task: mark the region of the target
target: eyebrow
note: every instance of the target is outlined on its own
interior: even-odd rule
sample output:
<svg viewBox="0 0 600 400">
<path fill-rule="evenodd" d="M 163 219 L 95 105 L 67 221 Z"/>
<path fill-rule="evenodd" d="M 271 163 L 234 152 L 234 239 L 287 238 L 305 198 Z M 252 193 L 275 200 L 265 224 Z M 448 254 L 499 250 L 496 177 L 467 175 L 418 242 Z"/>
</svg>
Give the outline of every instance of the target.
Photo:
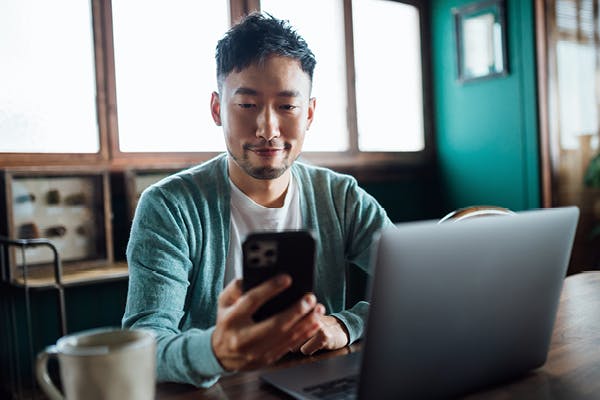
<svg viewBox="0 0 600 400">
<path fill-rule="evenodd" d="M 286 90 L 279 92 L 277 95 L 280 97 L 300 97 L 300 92 L 296 90 Z"/>
<path fill-rule="evenodd" d="M 258 91 L 255 90 L 250 88 L 244 87 L 240 87 L 235 90 L 234 95 L 254 95 L 254 96 L 258 95 Z"/>
<path fill-rule="evenodd" d="M 256 96 L 260 94 L 257 90 L 246 87 L 239 87 L 234 91 L 234 95 L 247 95 Z M 300 97 L 300 92 L 296 90 L 284 90 L 277 93 L 278 98 L 279 97 Z"/>
</svg>

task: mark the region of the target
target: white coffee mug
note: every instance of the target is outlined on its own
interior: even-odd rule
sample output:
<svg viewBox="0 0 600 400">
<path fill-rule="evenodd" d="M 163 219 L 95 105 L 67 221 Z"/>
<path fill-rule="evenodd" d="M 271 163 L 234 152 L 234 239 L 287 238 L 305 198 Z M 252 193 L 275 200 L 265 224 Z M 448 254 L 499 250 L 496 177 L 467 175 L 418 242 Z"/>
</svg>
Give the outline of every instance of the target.
<svg viewBox="0 0 600 400">
<path fill-rule="evenodd" d="M 155 398 L 155 337 L 150 331 L 140 330 L 124 330 L 113 328 L 102 328 L 82 332 L 62 337 L 56 343 L 38 354 L 36 365 L 36 375 L 41 388 L 51 400 L 65 399 L 65 397 L 56 387 L 48 375 L 47 366 L 48 360 L 52 357 L 58 357 L 61 381 L 67 399 L 115 399 L 146 400 Z"/>
</svg>

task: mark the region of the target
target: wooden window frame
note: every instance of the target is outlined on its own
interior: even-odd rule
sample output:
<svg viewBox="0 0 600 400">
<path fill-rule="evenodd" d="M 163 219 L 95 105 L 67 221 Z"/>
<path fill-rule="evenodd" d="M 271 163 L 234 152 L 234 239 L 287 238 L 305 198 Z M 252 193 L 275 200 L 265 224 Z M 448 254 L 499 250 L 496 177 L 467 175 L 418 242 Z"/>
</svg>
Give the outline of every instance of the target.
<svg viewBox="0 0 600 400">
<path fill-rule="evenodd" d="M 356 99 L 354 41 L 354 30 L 352 12 L 352 0 L 343 0 L 345 52 L 347 69 L 346 74 L 347 102 L 348 106 L 347 119 L 349 134 L 349 149 L 345 151 L 331 152 L 303 152 L 303 157 L 313 163 L 356 174 L 363 170 L 368 175 L 383 173 L 397 173 L 407 167 L 426 167 L 431 165 L 434 159 L 433 120 L 429 117 L 432 113 L 432 89 L 430 83 L 431 72 L 430 67 L 431 62 L 428 15 L 428 10 L 421 0 L 387 0 L 412 5 L 418 9 L 421 29 L 420 35 L 421 49 L 422 81 L 424 150 L 413 152 L 382 152 L 360 151 L 359 146 L 358 121 Z"/>
<path fill-rule="evenodd" d="M 93 41 L 95 60 L 96 98 L 96 102 L 99 142 L 99 151 L 96 153 L 0 153 L 0 167 L 43 165 L 61 165 L 65 164 L 72 165 L 107 165 L 110 159 L 109 140 L 107 135 L 106 102 L 106 94 L 107 82 L 104 65 L 106 64 L 106 53 L 103 43 L 103 17 L 101 7 L 102 0 L 91 0 Z"/>
<path fill-rule="evenodd" d="M 112 7 L 111 0 L 90 0 L 92 7 L 92 17 L 96 73 L 96 101 L 100 150 L 94 154 L 70 153 L 0 153 L 0 167 L 47 165 L 93 165 L 119 170 L 129 167 L 171 168 L 196 164 L 216 156 L 219 152 L 121 152 L 119 148 L 119 139 L 117 119 L 116 88 L 112 23 Z M 345 47 L 347 67 L 348 109 L 349 149 L 341 152 L 304 152 L 302 157 L 310 162 L 351 173 L 386 173 L 404 171 L 413 167 L 430 167 L 434 158 L 434 148 L 432 114 L 431 62 L 428 8 L 422 2 L 415 0 L 390 0 L 412 5 L 419 9 L 421 32 L 421 52 L 425 149 L 417 152 L 359 152 L 356 104 L 352 15 L 352 7 L 351 0 L 343 0 L 345 32 Z M 248 13 L 260 9 L 260 0 L 230 0 L 229 7 L 232 25 Z"/>
</svg>

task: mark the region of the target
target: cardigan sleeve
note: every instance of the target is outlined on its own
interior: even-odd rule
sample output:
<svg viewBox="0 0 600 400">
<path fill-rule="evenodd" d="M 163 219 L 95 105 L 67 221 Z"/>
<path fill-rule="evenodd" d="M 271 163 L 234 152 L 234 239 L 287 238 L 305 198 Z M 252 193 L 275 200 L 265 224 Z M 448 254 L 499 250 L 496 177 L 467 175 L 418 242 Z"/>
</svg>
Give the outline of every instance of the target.
<svg viewBox="0 0 600 400">
<path fill-rule="evenodd" d="M 343 220 L 345 228 L 345 250 L 346 260 L 371 274 L 370 270 L 375 237 L 378 231 L 393 225 L 386 212 L 376 200 L 359 186 L 354 178 L 349 178 L 349 184 L 345 191 L 343 208 L 344 212 Z M 350 308 L 334 314 L 333 315 L 344 323 L 349 333 L 349 345 L 363 336 L 370 304 L 366 301 L 359 301 Z"/>
<path fill-rule="evenodd" d="M 129 268 L 129 284 L 126 307 L 122 322 L 123 328 L 140 328 L 149 329 L 155 333 L 157 344 L 156 358 L 157 364 L 157 380 L 186 383 L 202 387 L 207 387 L 215 383 L 224 371 L 214 354 L 211 343 L 211 337 L 214 327 L 203 329 L 194 328 L 183 331 L 180 329 L 190 280 L 192 265 L 190 258 L 187 238 L 189 233 L 185 218 L 175 202 L 171 201 L 157 187 L 153 187 L 142 194 L 133 222 L 126 254 Z"/>
</svg>

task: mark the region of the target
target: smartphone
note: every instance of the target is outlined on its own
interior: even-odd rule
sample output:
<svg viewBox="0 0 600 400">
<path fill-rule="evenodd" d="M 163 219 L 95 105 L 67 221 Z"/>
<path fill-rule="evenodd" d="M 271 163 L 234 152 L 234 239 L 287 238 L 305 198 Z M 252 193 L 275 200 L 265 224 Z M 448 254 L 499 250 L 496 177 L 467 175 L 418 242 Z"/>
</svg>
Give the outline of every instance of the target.
<svg viewBox="0 0 600 400">
<path fill-rule="evenodd" d="M 243 255 L 243 290 L 247 291 L 278 274 L 285 273 L 291 276 L 292 284 L 288 289 L 271 299 L 255 312 L 253 319 L 258 322 L 286 309 L 298 300 L 305 294 L 313 291 L 313 285 L 315 262 L 315 239 L 309 231 L 303 230 L 296 231 L 262 232 L 249 234 L 242 245 Z"/>
</svg>

